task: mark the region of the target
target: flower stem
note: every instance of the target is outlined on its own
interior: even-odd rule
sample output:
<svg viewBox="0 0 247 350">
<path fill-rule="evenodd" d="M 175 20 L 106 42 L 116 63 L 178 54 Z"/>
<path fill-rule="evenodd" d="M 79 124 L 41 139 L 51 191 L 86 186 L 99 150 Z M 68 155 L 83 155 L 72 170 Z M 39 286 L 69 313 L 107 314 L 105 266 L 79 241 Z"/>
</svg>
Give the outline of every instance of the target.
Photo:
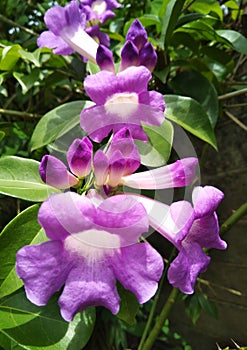
<svg viewBox="0 0 247 350">
<path fill-rule="evenodd" d="M 179 292 L 180 291 L 176 288 L 172 288 L 172 290 L 160 314 L 157 319 L 155 324 L 144 344 L 140 350 L 149 350 L 151 349 L 153 344 L 158 336 L 164 324 L 165 320 L 166 320 L 171 309 L 175 302 Z"/>
<path fill-rule="evenodd" d="M 222 235 L 224 234 L 236 223 L 245 215 L 247 214 L 247 202 L 246 202 L 238 208 L 221 226 L 220 231 L 220 235 Z"/>
<path fill-rule="evenodd" d="M 10 110 L 0 108 L 0 114 L 4 114 L 6 115 L 20 117 L 26 119 L 30 118 L 31 119 L 40 119 L 41 117 L 41 115 L 30 113 L 20 111 Z"/>
<path fill-rule="evenodd" d="M 33 36 L 36 36 L 40 35 L 36 33 L 30 29 L 27 28 L 9 19 L 1 14 L 0 15 L 0 20 L 1 20 L 6 23 L 14 27 L 18 27 L 19 28 L 23 31 Z"/>
</svg>

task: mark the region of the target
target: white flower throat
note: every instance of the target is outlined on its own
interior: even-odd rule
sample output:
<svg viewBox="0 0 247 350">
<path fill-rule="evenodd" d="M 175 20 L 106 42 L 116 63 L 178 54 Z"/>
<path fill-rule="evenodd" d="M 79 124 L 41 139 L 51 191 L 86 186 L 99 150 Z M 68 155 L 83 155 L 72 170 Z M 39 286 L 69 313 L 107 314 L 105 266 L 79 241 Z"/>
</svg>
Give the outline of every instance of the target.
<svg viewBox="0 0 247 350">
<path fill-rule="evenodd" d="M 124 119 L 128 116 L 132 114 L 137 110 L 138 106 L 138 95 L 133 92 L 131 93 L 125 92 L 121 93 L 116 93 L 109 97 L 104 105 L 106 112 L 111 114 L 115 114 Z"/>
<path fill-rule="evenodd" d="M 99 15 L 103 14 L 106 10 L 107 6 L 106 2 L 101 0 L 97 0 L 93 2 L 91 6 L 92 6 L 92 10 L 97 14 Z"/>
</svg>

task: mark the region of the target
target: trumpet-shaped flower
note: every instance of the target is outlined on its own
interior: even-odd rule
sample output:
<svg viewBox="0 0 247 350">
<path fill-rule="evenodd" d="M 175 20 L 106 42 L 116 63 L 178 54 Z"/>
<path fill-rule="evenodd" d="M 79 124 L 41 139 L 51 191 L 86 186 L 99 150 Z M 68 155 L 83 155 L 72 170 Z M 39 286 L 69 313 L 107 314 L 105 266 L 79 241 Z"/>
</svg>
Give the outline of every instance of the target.
<svg viewBox="0 0 247 350">
<path fill-rule="evenodd" d="M 145 66 L 139 67 L 130 67 L 116 75 L 112 72 L 104 70 L 93 75 L 87 76 L 84 82 L 85 89 L 90 98 L 97 104 L 93 107 L 85 109 L 81 112 L 81 126 L 90 136 L 94 141 L 101 142 L 103 138 L 107 136 L 112 130 L 115 132 L 126 126 L 130 131 L 133 138 L 143 140 L 147 140 L 147 136 L 141 127 L 141 121 L 150 125 L 161 125 L 164 119 L 164 113 L 165 105 L 163 97 L 159 92 L 147 90 L 149 80 L 151 79 L 151 73 Z"/>
<path fill-rule="evenodd" d="M 197 278 L 200 273 L 205 271 L 210 261 L 210 257 L 202 249 L 207 248 L 225 249 L 227 245 L 219 236 L 219 232 L 218 219 L 215 211 L 223 197 L 223 193 L 219 190 L 211 186 L 202 187 L 198 186 L 193 191 L 192 195 L 193 207 L 186 201 L 175 202 L 169 206 L 164 204 L 142 196 L 133 195 L 145 208 L 148 214 L 150 224 L 155 230 L 159 232 L 172 243 L 179 251 L 178 255 L 171 264 L 168 270 L 168 281 L 175 287 L 179 288 L 183 293 L 190 294 L 194 292 L 194 286 Z"/>
<path fill-rule="evenodd" d="M 113 0 L 81 0 L 80 7 L 84 10 L 87 15 L 87 19 L 90 21 L 99 21 L 103 23 L 108 19 L 115 17 L 113 10 L 119 7 L 120 7 L 120 5 L 117 1 Z"/>
<path fill-rule="evenodd" d="M 69 4 L 64 7 L 58 6 L 53 7 L 46 12 L 44 19 L 49 31 L 44 31 L 39 37 L 37 42 L 39 47 L 48 47 L 52 49 L 55 54 L 63 55 L 67 55 L 71 54 L 75 51 L 82 55 L 84 57 L 96 63 L 96 54 L 98 46 L 97 42 L 85 31 L 86 23 L 86 14 L 81 11 L 77 0 L 72 0 Z"/>
<path fill-rule="evenodd" d="M 67 159 L 71 172 L 69 172 L 67 168 L 63 162 L 55 157 L 50 155 L 45 155 L 42 159 L 40 164 L 39 171 L 41 178 L 44 182 L 50 185 L 60 189 L 64 189 L 75 186 L 76 187 L 79 183 L 78 179 L 83 178 L 89 174 L 91 170 L 92 160 L 93 146 L 90 140 L 86 136 L 82 139 L 75 139 L 68 149 L 67 155 Z"/>
<path fill-rule="evenodd" d="M 112 197 L 104 201 L 96 208 L 89 198 L 70 192 L 50 196 L 47 201 L 42 204 L 38 216 L 39 222 L 50 240 L 44 243 L 24 247 L 18 251 L 16 267 L 18 276 L 23 280 L 28 299 L 35 304 L 41 306 L 47 303 L 52 294 L 58 291 L 64 286 L 59 301 L 62 317 L 67 321 L 71 321 L 76 313 L 81 311 L 90 306 L 103 306 L 107 308 L 114 314 L 118 313 L 120 300 L 116 286 L 116 279 L 128 290 L 135 294 L 140 304 L 144 303 L 154 295 L 157 289 L 157 283 L 161 276 L 163 268 L 163 261 L 160 255 L 147 243 L 136 243 L 141 234 L 148 229 L 148 219 L 144 207 L 139 203 L 131 198 Z"/>
</svg>

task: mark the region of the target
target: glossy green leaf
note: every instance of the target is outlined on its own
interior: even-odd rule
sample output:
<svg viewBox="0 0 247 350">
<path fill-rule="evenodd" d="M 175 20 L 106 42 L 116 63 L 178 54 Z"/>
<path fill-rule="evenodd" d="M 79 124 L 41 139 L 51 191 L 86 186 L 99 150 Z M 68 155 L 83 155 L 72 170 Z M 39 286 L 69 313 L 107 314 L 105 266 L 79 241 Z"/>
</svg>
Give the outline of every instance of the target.
<svg viewBox="0 0 247 350">
<path fill-rule="evenodd" d="M 53 296 L 45 307 L 39 307 L 32 304 L 27 300 L 24 291 L 22 291 L 5 299 L 0 304 L 0 326 L 3 330 L 4 335 L 10 338 L 12 341 L 25 349 L 34 350 L 75 350 L 82 349 L 88 341 L 93 331 L 95 320 L 95 309 L 92 307 L 87 308 L 84 312 L 76 315 L 73 321 L 69 323 L 64 321 L 61 317 L 57 301 L 57 296 Z"/>
<path fill-rule="evenodd" d="M 223 13 L 219 3 L 217 0 L 197 0 L 193 2 L 190 7 L 190 10 L 204 14 L 208 14 L 211 12 L 213 12 L 217 14 L 221 21 L 223 18 Z"/>
<path fill-rule="evenodd" d="M 23 94 L 26 94 L 30 89 L 36 85 L 39 78 L 40 71 L 38 70 L 40 69 L 33 69 L 30 74 L 25 74 L 18 72 L 13 72 L 13 75 L 17 81 L 18 81 L 21 86 Z"/>
<path fill-rule="evenodd" d="M 191 98 L 182 96 L 174 95 L 165 95 L 166 107 L 165 115 L 168 119 L 172 120 L 191 133 L 197 137 L 208 143 L 217 149 L 216 141 L 213 129 L 211 125 L 207 114 L 203 108 L 198 102 Z"/>
<path fill-rule="evenodd" d="M 41 66 L 40 61 L 40 57 L 41 49 L 36 49 L 33 53 L 21 49 L 20 48 L 19 53 L 22 59 L 32 63 L 37 67 L 39 67 Z"/>
<path fill-rule="evenodd" d="M 141 163 L 144 165 L 154 167 L 162 166 L 167 163 L 170 156 L 171 149 L 173 141 L 173 126 L 169 121 L 165 120 L 160 127 L 157 126 L 143 125 L 144 130 L 148 136 L 149 140 L 148 142 L 144 142 L 137 140 L 136 143 L 138 147 L 139 152 L 141 156 Z"/>
<path fill-rule="evenodd" d="M 16 253 L 22 247 L 29 244 L 37 244 L 46 240 L 47 239 L 42 228 L 40 226 L 37 220 L 37 216 L 39 207 L 37 204 L 28 208 L 15 217 L 3 230 L 0 235 L 0 262 L 1 260 L 0 269 L 0 298 L 1 298 L 12 293 L 21 287 L 23 283 L 17 276 L 15 270 Z"/>
<path fill-rule="evenodd" d="M 14 197 L 20 198 L 25 200 L 38 202 L 46 200 L 52 193 L 59 193 L 59 190 L 44 183 L 41 179 L 39 175 L 39 165 L 40 163 L 34 160 L 12 156 L 7 156 L 0 159 L 0 193 Z"/>
<path fill-rule="evenodd" d="M 217 122 L 218 116 L 218 98 L 217 93 L 212 83 L 201 74 L 194 70 L 187 70 L 178 75 L 172 80 L 170 84 L 175 94 L 191 97 L 200 103 L 205 110 L 209 118 L 210 122 L 213 128 Z"/>
<path fill-rule="evenodd" d="M 13 69 L 20 57 L 19 49 L 21 49 L 21 46 L 17 44 L 16 45 L 10 46 L 5 47 L 2 51 L 2 57 L 0 63 L 0 70 L 6 70 L 8 71 Z"/>
<path fill-rule="evenodd" d="M 160 46 L 164 49 L 167 46 L 172 35 L 172 33 L 176 25 L 182 9 L 185 2 L 185 0 L 164 0 L 159 13 L 159 16 L 162 20 L 162 25 L 161 34 L 159 42 Z"/>
<path fill-rule="evenodd" d="M 230 43 L 235 50 L 243 54 L 247 55 L 247 38 L 246 38 L 240 33 L 236 31 L 232 30 L 218 30 L 216 31 L 219 36 L 225 39 L 230 42 Z"/>
<path fill-rule="evenodd" d="M 36 126 L 34 131 L 30 142 L 30 146 L 32 151 L 38 148 L 42 147 L 46 145 L 65 134 L 79 124 L 80 120 L 80 114 L 83 108 L 88 108 L 94 104 L 90 101 L 74 101 L 62 105 L 52 110 L 43 116 Z"/>
<path fill-rule="evenodd" d="M 118 314 L 116 316 L 130 325 L 134 325 L 136 323 L 136 319 L 135 318 L 139 309 L 139 304 L 134 294 L 127 290 L 120 284 L 118 284 L 118 290 L 120 297 L 121 300 L 120 305 L 120 310 Z"/>
</svg>

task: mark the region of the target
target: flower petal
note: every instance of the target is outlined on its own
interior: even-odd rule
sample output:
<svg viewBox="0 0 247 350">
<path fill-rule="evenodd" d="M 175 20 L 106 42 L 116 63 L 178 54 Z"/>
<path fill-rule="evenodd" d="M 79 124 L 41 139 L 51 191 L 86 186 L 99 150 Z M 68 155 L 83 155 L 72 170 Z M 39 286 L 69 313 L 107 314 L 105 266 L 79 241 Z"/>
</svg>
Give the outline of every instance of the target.
<svg viewBox="0 0 247 350">
<path fill-rule="evenodd" d="M 138 47 L 139 51 L 142 47 L 147 41 L 147 33 L 145 29 L 142 25 L 140 21 L 136 19 L 136 20 L 133 21 L 128 31 L 126 36 L 126 40 L 130 40 Z"/>
<path fill-rule="evenodd" d="M 95 223 L 103 230 L 119 235 L 121 241 L 121 245 L 124 246 L 132 244 L 136 242 L 142 234 L 148 231 L 149 224 L 147 215 L 145 209 L 142 204 L 137 201 L 135 197 L 133 197 L 126 195 L 116 195 L 103 201 L 99 205 L 97 209 L 97 215 Z"/>
<path fill-rule="evenodd" d="M 98 150 L 95 154 L 93 163 L 94 165 L 95 182 L 96 186 L 100 187 L 106 184 L 107 177 L 108 175 L 109 161 L 107 157 L 103 151 L 102 150 Z"/>
<path fill-rule="evenodd" d="M 147 302 L 156 293 L 158 286 L 158 282 L 162 274 L 163 268 L 163 260 L 156 250 L 151 247 L 148 243 L 135 243 L 137 244 L 122 248 L 120 253 L 115 253 L 111 258 L 112 264 L 112 268 L 116 277 L 126 289 L 134 293 L 140 304 Z"/>
<path fill-rule="evenodd" d="M 140 65 L 144 65 L 146 67 L 151 71 L 153 71 L 157 62 L 157 55 L 152 44 L 149 42 L 147 42 L 142 48 L 140 52 Z"/>
<path fill-rule="evenodd" d="M 57 188 L 61 189 L 65 189 L 78 184 L 78 179 L 68 171 L 64 163 L 55 157 L 49 155 L 45 155 L 42 159 L 39 167 L 39 171 L 41 179 L 46 183 Z"/>
<path fill-rule="evenodd" d="M 40 48 L 45 47 L 51 48 L 55 54 L 60 55 L 69 55 L 73 53 L 75 51 L 59 36 L 57 36 L 50 31 L 43 31 L 37 40 L 37 43 Z"/>
<path fill-rule="evenodd" d="M 180 289 L 183 293 L 188 294 L 192 294 L 194 291 L 194 287 L 197 278 L 200 273 L 205 271 L 210 261 L 210 257 L 207 256 L 199 245 L 195 243 L 191 244 L 187 246 L 182 248 L 176 258 L 171 264 L 168 270 L 168 279 L 171 284 L 175 287 Z"/>
<path fill-rule="evenodd" d="M 56 292 L 60 290 L 66 279 L 70 269 L 70 263 L 66 258 L 63 249 L 62 243 L 58 241 L 46 242 L 39 245 L 32 245 L 24 247 L 18 251 L 16 259 L 16 268 L 17 274 L 23 281 L 25 285 L 25 288 L 28 299 L 33 303 L 40 306 L 45 305 L 51 296 Z"/>
<path fill-rule="evenodd" d="M 97 52 L 96 59 L 97 63 L 101 70 L 106 70 L 111 72 L 115 74 L 115 68 L 114 64 L 113 55 L 112 51 L 111 51 L 104 46 L 103 45 L 99 45 Z"/>
<path fill-rule="evenodd" d="M 214 212 L 224 196 L 223 192 L 222 192 L 218 189 L 212 186 L 207 186 L 203 187 L 199 186 L 195 187 L 192 194 L 192 198 L 195 212 L 198 218 L 199 217 L 200 217 L 210 214 Z"/>
<path fill-rule="evenodd" d="M 68 150 L 67 155 L 67 160 L 70 168 L 72 172 L 76 175 L 81 178 L 83 178 L 89 174 L 91 170 L 91 166 L 92 156 L 93 147 L 91 141 L 86 137 L 82 138 L 84 139 L 78 139 L 78 138 L 74 140 Z"/>
<path fill-rule="evenodd" d="M 119 310 L 119 305 L 120 299 L 116 287 L 116 281 L 113 273 L 106 258 L 92 263 L 82 260 L 71 270 L 66 281 L 63 292 L 59 299 L 59 303 L 61 310 L 62 317 L 68 322 L 72 321 L 75 314 L 83 310 L 89 306 L 103 306 L 109 309 L 113 314 L 117 314 Z"/>
<path fill-rule="evenodd" d="M 50 239 L 57 240 L 55 239 L 61 240 L 65 239 L 68 235 L 92 228 L 93 222 L 96 214 L 95 208 L 89 198 L 77 194 L 72 192 L 66 192 L 68 193 L 57 194 L 50 196 L 46 201 L 42 203 L 38 215 L 38 220 L 41 225 L 45 230 L 47 235 Z"/>
<path fill-rule="evenodd" d="M 127 41 L 124 45 L 121 51 L 121 61 L 119 71 L 120 72 L 124 70 L 130 66 L 138 66 L 139 64 L 139 52 L 137 48 L 131 41 Z"/>
<path fill-rule="evenodd" d="M 219 230 L 218 219 L 216 213 L 215 213 L 208 215 L 195 220 L 190 230 L 190 232 L 187 239 L 185 240 L 197 242 L 201 247 L 209 248 L 222 249 L 226 249 L 227 245 L 226 242 L 221 239 L 219 235 Z"/>
<path fill-rule="evenodd" d="M 172 164 L 163 167 L 148 171 L 137 173 L 122 177 L 122 183 L 129 187 L 141 189 L 161 189 L 178 187 L 182 187 L 186 186 L 191 183 L 195 176 L 196 168 L 199 161 L 195 158 L 184 158 L 186 159 L 179 160 Z"/>
</svg>

